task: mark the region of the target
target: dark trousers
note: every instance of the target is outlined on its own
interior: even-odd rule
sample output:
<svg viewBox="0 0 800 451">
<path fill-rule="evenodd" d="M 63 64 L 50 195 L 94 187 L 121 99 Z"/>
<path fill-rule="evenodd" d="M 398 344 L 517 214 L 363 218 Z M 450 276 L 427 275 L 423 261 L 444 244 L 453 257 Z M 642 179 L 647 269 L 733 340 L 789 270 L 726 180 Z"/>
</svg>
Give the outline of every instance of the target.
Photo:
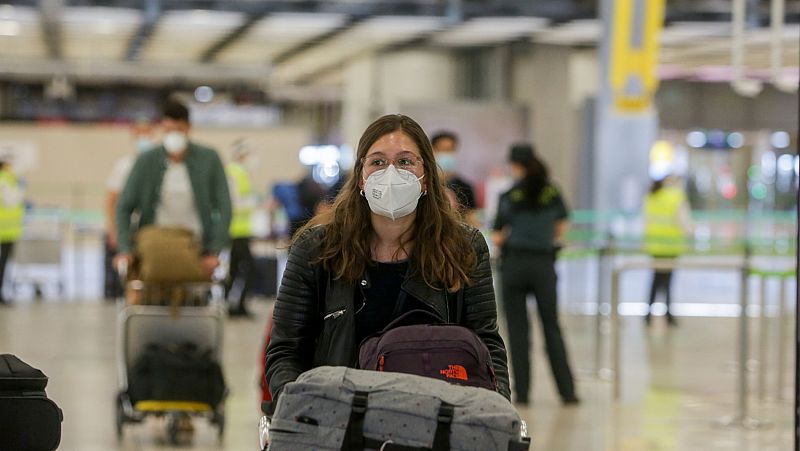
<svg viewBox="0 0 800 451">
<path fill-rule="evenodd" d="M 254 259 L 250 250 L 250 238 L 236 238 L 231 240 L 230 270 L 225 289 L 226 297 L 230 303 L 230 311 L 233 313 L 243 314 L 246 312 L 245 303 L 250 286 L 250 282 L 254 269 Z"/>
<path fill-rule="evenodd" d="M 667 308 L 667 314 L 669 315 L 669 309 L 671 301 L 671 283 L 673 271 L 671 270 L 659 270 L 654 272 L 651 287 L 649 301 L 649 305 L 652 306 L 659 291 L 664 293 L 665 301 Z"/>
<path fill-rule="evenodd" d="M 4 302 L 3 290 L 5 278 L 5 275 L 7 264 L 13 252 L 15 242 L 4 242 L 0 244 L 0 302 Z"/>
<path fill-rule="evenodd" d="M 527 402 L 530 385 L 530 367 L 531 337 L 526 298 L 529 293 L 533 293 L 536 299 L 541 324 L 544 334 L 546 349 L 553 374 L 560 396 L 564 399 L 569 399 L 575 396 L 574 380 L 568 361 L 567 353 L 558 319 L 555 263 L 553 254 L 525 252 L 506 250 L 503 255 L 501 265 L 502 303 L 509 335 L 509 348 L 515 384 L 515 391 L 518 401 Z"/>
<path fill-rule="evenodd" d="M 124 293 L 120 277 L 113 265 L 113 260 L 117 252 L 110 244 L 107 235 L 104 244 L 104 295 L 106 299 L 113 300 L 121 297 Z"/>
</svg>

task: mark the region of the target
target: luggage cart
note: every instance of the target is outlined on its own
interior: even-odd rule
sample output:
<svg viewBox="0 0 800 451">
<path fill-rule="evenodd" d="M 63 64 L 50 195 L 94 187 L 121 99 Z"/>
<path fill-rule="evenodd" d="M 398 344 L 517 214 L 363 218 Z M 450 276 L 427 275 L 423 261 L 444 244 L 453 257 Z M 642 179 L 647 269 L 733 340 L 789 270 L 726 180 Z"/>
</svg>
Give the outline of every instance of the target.
<svg viewBox="0 0 800 451">
<path fill-rule="evenodd" d="M 63 244 L 65 240 L 66 222 L 64 214 L 61 210 L 53 209 L 51 210 L 38 210 L 26 215 L 22 237 L 15 247 L 12 261 L 13 267 L 12 287 L 16 293 L 22 285 L 32 285 L 36 298 L 42 298 L 42 287 L 50 283 L 55 279 L 55 286 L 59 295 L 65 295 L 65 278 L 63 262 Z"/>
<path fill-rule="evenodd" d="M 181 443 L 181 421 L 195 417 L 204 417 L 217 428 L 220 441 L 224 433 L 225 423 L 224 398 L 216 405 L 182 399 L 168 400 L 132 400 L 129 391 L 129 379 L 133 366 L 151 343 L 170 345 L 180 345 L 188 342 L 200 349 L 210 349 L 213 360 L 221 364 L 222 358 L 223 328 L 224 311 L 218 283 L 173 284 L 169 289 L 159 286 L 149 286 L 140 281 L 131 281 L 128 288 L 141 292 L 145 305 L 129 305 L 121 299 L 118 317 L 118 369 L 119 391 L 115 401 L 117 438 L 122 440 L 125 424 L 142 422 L 148 416 L 165 417 L 167 421 L 167 431 L 170 441 L 175 444 Z M 153 305 L 153 300 L 163 299 L 165 293 L 175 293 L 176 289 L 182 290 L 183 304 L 177 308 L 175 304 Z"/>
</svg>

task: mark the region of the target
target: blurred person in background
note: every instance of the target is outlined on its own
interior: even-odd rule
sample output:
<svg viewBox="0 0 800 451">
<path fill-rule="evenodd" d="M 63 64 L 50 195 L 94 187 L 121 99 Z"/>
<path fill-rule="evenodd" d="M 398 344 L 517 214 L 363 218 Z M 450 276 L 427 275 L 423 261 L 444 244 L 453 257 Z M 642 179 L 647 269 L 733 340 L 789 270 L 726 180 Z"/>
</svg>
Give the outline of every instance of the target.
<svg viewBox="0 0 800 451">
<path fill-rule="evenodd" d="M 295 235 L 274 310 L 273 327 L 266 360 L 266 373 L 273 399 L 278 399 L 285 384 L 294 381 L 303 371 L 323 365 L 356 367 L 359 343 L 365 338 L 380 331 L 400 315 L 422 309 L 444 320 L 453 295 L 463 303 L 461 324 L 475 332 L 490 351 L 498 392 L 509 399 L 506 351 L 496 323 L 496 306 L 487 243 L 479 231 L 460 222 L 445 195 L 446 189 L 435 161 L 430 143 L 422 128 L 411 118 L 401 115 L 386 115 L 369 125 L 360 139 L 353 176 L 348 178 L 331 209 L 316 217 Z M 319 314 L 323 305 L 325 313 L 338 306 L 356 306 L 338 310 L 322 319 Z"/>
<path fill-rule="evenodd" d="M 120 158 L 114 165 L 106 183 L 107 192 L 106 199 L 106 221 L 104 294 L 106 299 L 113 300 L 123 295 L 123 289 L 118 274 L 113 265 L 113 260 L 117 252 L 117 236 L 115 224 L 115 214 L 118 197 L 123 188 L 137 156 L 142 153 L 156 146 L 154 125 L 147 119 L 139 119 L 131 126 L 131 136 L 136 150 Z"/>
<path fill-rule="evenodd" d="M 557 275 L 555 269 L 556 253 L 562 242 L 568 226 L 568 211 L 560 192 L 550 181 L 547 167 L 534 154 L 531 144 L 523 143 L 512 146 L 509 159 L 515 183 L 509 191 L 501 195 L 492 234 L 493 243 L 501 250 L 500 270 L 502 293 L 502 304 L 508 329 L 516 401 L 521 404 L 529 403 L 530 375 L 530 327 L 526 298 L 529 293 L 534 293 L 544 335 L 547 354 L 560 396 L 565 405 L 578 404 L 578 400 L 559 321 L 557 306 Z"/>
<path fill-rule="evenodd" d="M 274 210 L 282 206 L 285 211 L 288 221 L 288 237 L 292 238 L 298 230 L 304 226 L 316 213 L 321 204 L 326 201 L 326 188 L 314 180 L 311 169 L 305 176 L 295 183 L 279 183 L 273 186 L 272 193 L 274 197 L 274 205 L 270 208 Z"/>
<path fill-rule="evenodd" d="M 691 230 L 691 211 L 686 195 L 679 185 L 679 179 L 670 176 L 663 179 L 653 181 L 649 192 L 644 201 L 644 218 L 645 222 L 644 245 L 645 251 L 654 258 L 659 259 L 673 260 L 685 252 L 687 237 Z M 651 308 L 659 291 L 662 292 L 665 298 L 667 323 L 671 326 L 677 326 L 677 321 L 670 310 L 671 300 L 671 290 L 672 270 L 654 270 L 650 291 L 648 312 L 645 318 L 648 326 L 651 322 Z"/>
<path fill-rule="evenodd" d="M 228 245 L 230 224 L 232 215 L 227 179 L 223 165 L 216 151 L 189 140 L 190 120 L 188 108 L 179 101 L 170 99 L 163 106 L 163 117 L 160 124 L 164 136 L 161 145 L 138 156 L 118 201 L 116 212 L 116 228 L 119 253 L 115 259 L 115 267 L 119 267 L 121 262 L 132 263 L 133 237 L 137 231 L 149 225 L 189 230 L 199 242 L 201 247 L 200 270 L 210 277 L 219 264 L 218 253 Z M 135 212 L 138 218 L 135 224 L 131 220 Z"/>
<path fill-rule="evenodd" d="M 230 268 L 225 287 L 226 298 L 230 304 L 229 309 L 230 316 L 250 316 L 245 304 L 249 290 L 255 262 L 250 247 L 252 236 L 252 215 L 257 203 L 257 197 L 252 185 L 249 172 L 256 164 L 256 157 L 250 144 L 245 139 L 238 139 L 233 144 L 231 151 L 231 160 L 226 167 L 233 213 L 230 229 L 231 246 L 230 257 Z"/>
<path fill-rule="evenodd" d="M 302 214 L 299 218 L 295 218 L 291 225 L 291 231 L 290 236 L 292 236 L 317 214 L 320 208 L 325 208 L 326 194 L 327 191 L 325 186 L 315 180 L 311 170 L 309 173 L 298 182 L 296 186 L 297 188 L 298 198 Z"/>
<path fill-rule="evenodd" d="M 473 186 L 456 173 L 458 158 L 458 138 L 456 134 L 448 131 L 442 131 L 432 136 L 431 141 L 435 154 L 436 162 L 443 171 L 446 185 L 451 191 L 447 194 L 451 201 L 455 201 L 455 205 L 463 220 L 476 228 L 480 228 L 480 223 L 477 214 L 477 204 Z"/>
<path fill-rule="evenodd" d="M 23 230 L 24 205 L 23 196 L 16 177 L 11 168 L 12 159 L 10 155 L 2 155 L 0 159 L 0 202 L 0 305 L 5 305 L 9 303 L 3 293 L 6 269 L 7 265 L 12 254 L 15 243 L 21 238 Z"/>
</svg>

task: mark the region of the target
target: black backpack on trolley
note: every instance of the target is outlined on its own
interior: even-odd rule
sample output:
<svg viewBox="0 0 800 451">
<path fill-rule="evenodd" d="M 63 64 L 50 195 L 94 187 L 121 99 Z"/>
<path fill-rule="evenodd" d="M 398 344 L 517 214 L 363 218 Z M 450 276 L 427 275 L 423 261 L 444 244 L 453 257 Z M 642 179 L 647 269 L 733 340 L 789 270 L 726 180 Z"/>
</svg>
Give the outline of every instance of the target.
<svg viewBox="0 0 800 451">
<path fill-rule="evenodd" d="M 0 449 L 6 451 L 51 451 L 58 448 L 61 437 L 61 424 L 63 417 L 61 409 L 47 397 L 45 390 L 48 380 L 42 371 L 32 367 L 13 355 L 0 353 Z"/>
</svg>

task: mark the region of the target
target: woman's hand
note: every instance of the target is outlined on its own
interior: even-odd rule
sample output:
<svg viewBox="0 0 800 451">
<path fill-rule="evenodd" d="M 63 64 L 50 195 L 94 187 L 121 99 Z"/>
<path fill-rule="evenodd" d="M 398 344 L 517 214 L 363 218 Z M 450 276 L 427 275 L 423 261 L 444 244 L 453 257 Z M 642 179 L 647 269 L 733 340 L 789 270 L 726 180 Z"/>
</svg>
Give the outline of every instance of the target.
<svg viewBox="0 0 800 451">
<path fill-rule="evenodd" d="M 206 255 L 201 258 L 201 267 L 206 275 L 207 274 L 210 277 L 219 264 L 219 258 L 215 255 Z"/>
</svg>

